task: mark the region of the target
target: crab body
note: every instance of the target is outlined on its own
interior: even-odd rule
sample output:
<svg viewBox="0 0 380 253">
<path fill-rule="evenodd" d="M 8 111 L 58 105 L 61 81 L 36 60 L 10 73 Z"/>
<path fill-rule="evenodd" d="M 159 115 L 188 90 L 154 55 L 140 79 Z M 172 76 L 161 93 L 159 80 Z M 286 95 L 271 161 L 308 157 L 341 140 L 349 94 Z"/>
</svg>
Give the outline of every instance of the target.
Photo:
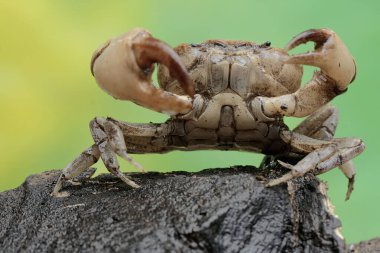
<svg viewBox="0 0 380 253">
<path fill-rule="evenodd" d="M 279 153 L 286 145 L 279 136 L 280 129 L 286 128 L 281 117 L 273 118 L 268 118 L 252 108 L 250 102 L 258 96 L 274 97 L 291 93 L 295 91 L 300 87 L 302 74 L 302 66 L 285 64 L 281 59 L 288 54 L 282 49 L 271 48 L 269 43 L 259 44 L 243 41 L 210 40 L 199 44 L 183 44 L 173 49 L 178 54 L 190 77 L 194 82 L 196 107 L 186 115 L 179 116 L 171 116 L 176 125 L 183 124 L 185 135 L 177 141 L 179 148 L 186 146 L 188 150 L 211 149 L 234 150 L 245 150 L 268 154 Z M 186 95 L 177 80 L 170 76 L 168 68 L 160 64 L 158 75 L 159 85 L 164 90 L 179 95 Z"/>
<path fill-rule="evenodd" d="M 198 44 L 182 44 L 173 49 L 165 43 L 152 37 L 148 31 L 138 28 L 108 41 L 95 52 L 91 62 L 91 70 L 100 87 L 117 99 L 129 100 L 150 109 L 169 114 L 170 118 L 167 122 L 156 124 L 151 123 L 143 124 L 129 123 L 110 118 L 96 118 L 90 122 L 90 128 L 95 144 L 83 152 L 65 168 L 52 193 L 58 197 L 63 182 L 74 178 L 84 171 L 101 158 L 109 171 L 134 188 L 140 187 L 120 171 L 116 156 L 120 156 L 142 170 L 142 166 L 129 157 L 129 153 L 162 153 L 174 150 L 199 150 L 203 149 L 240 150 L 261 153 L 269 155 L 290 172 L 279 178 L 269 181 L 266 185 L 271 186 L 286 182 L 309 172 L 320 174 L 338 166 L 349 180 L 348 198 L 353 189 L 355 171 L 351 159 L 365 150 L 363 142 L 356 138 L 334 138 L 338 118 L 336 109 L 326 103 L 347 90 L 347 86 L 354 80 L 356 73 L 355 63 L 346 46 L 334 32 L 328 29 L 314 29 L 306 31 L 293 38 L 284 49 L 272 48 L 269 42 L 261 44 L 245 41 L 211 40 Z M 300 44 L 310 41 L 315 42 L 315 51 L 304 54 L 289 56 L 288 51 Z M 315 66 L 320 68 L 309 82 L 301 88 L 302 64 Z M 300 125 L 291 131 L 283 122 L 283 116 L 303 117 L 308 116 Z M 152 74 L 156 62 L 159 66 L 158 77 L 160 89 L 152 85 Z M 294 164 L 285 163 L 277 158 L 294 158 L 298 161 Z"/>
</svg>

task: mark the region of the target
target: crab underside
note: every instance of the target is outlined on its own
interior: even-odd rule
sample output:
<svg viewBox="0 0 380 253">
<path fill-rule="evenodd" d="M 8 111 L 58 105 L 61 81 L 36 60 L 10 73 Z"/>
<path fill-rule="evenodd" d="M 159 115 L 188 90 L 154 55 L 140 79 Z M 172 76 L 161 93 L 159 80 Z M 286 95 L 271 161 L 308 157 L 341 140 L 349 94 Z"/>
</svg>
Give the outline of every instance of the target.
<svg viewBox="0 0 380 253">
<path fill-rule="evenodd" d="M 163 153 L 175 150 L 199 150 L 204 149 L 237 150 L 267 154 L 263 166 L 270 166 L 269 160 L 274 160 L 290 171 L 284 175 L 267 182 L 267 187 L 287 182 L 306 173 L 321 174 L 338 166 L 350 181 L 346 197 L 348 199 L 353 189 L 355 170 L 351 160 L 366 148 L 360 138 L 334 138 L 338 120 L 338 112 L 336 108 L 328 104 L 334 97 L 345 92 L 349 84 L 354 80 L 356 72 L 355 63 L 346 46 L 334 32 L 328 29 L 315 29 L 306 31 L 293 38 L 284 49 L 271 48 L 269 43 L 259 44 L 241 41 L 210 40 L 199 44 L 183 44 L 173 49 L 163 42 L 152 37 L 149 32 L 143 29 L 135 29 L 125 34 L 110 40 L 95 52 L 91 64 L 91 70 L 99 85 L 112 96 L 118 99 L 129 100 L 153 110 L 167 113 L 172 116 L 167 122 L 159 124 L 140 124 L 124 122 L 109 118 L 96 118 L 90 122 L 90 129 L 95 143 L 81 154 L 64 169 L 53 191 L 52 195 L 61 196 L 61 189 L 64 181 L 73 179 L 88 169 L 101 158 L 109 171 L 134 188 L 140 187 L 120 171 L 117 156 L 121 157 L 143 171 L 142 166 L 132 159 L 129 154 L 138 153 Z M 302 64 L 321 68 L 306 85 L 299 87 L 302 74 Z M 308 53 L 290 56 L 287 52 L 300 44 L 310 41 L 315 42 L 315 51 Z M 301 124 L 291 131 L 283 122 L 283 116 L 307 117 Z M 159 63 L 159 76 L 160 88 L 155 88 L 152 84 L 151 78 L 155 63 Z M 295 165 L 284 161 L 296 159 Z"/>
</svg>

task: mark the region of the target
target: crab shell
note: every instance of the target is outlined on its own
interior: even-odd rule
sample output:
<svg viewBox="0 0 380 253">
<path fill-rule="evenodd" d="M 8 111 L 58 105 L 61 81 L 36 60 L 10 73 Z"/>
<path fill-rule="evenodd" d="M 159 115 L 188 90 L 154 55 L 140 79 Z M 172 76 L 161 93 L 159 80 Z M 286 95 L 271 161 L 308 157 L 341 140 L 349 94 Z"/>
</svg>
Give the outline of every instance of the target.
<svg viewBox="0 0 380 253">
<path fill-rule="evenodd" d="M 244 41 L 214 40 L 210 40 L 199 44 L 182 44 L 173 49 L 179 56 L 195 85 L 195 93 L 210 98 L 220 93 L 225 92 L 238 94 L 245 100 L 258 96 L 272 97 L 292 93 L 300 88 L 303 70 L 301 65 L 293 64 L 283 64 L 288 55 L 286 51 L 282 49 L 269 47 L 268 43 L 260 45 L 252 42 Z M 180 95 L 186 95 L 179 82 L 174 78 L 170 76 L 168 68 L 163 65 L 159 65 L 158 78 L 160 87 L 165 90 Z"/>
</svg>

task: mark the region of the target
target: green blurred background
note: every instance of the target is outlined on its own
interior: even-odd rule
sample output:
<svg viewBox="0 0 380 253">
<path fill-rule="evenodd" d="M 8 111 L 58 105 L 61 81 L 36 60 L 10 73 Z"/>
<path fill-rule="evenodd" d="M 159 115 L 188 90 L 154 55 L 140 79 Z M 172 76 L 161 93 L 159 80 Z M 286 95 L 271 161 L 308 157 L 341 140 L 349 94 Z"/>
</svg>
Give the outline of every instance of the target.
<svg viewBox="0 0 380 253">
<path fill-rule="evenodd" d="M 135 27 L 146 27 L 157 37 L 174 46 L 183 42 L 200 42 L 210 38 L 251 40 L 259 42 L 272 41 L 273 46 L 282 47 L 296 34 L 310 28 L 328 27 L 336 31 L 345 42 L 357 60 L 358 77 L 347 93 L 335 99 L 332 103 L 340 108 L 340 123 L 337 133 L 339 137 L 357 136 L 363 138 L 368 149 L 355 160 L 358 174 L 356 188 L 349 202 L 344 202 L 347 181 L 338 169 L 321 176 L 329 185 L 329 195 L 343 224 L 343 233 L 349 243 L 380 236 L 380 171 L 378 167 L 380 145 L 379 140 L 379 93 L 376 87 L 379 83 L 380 36 L 379 19 L 380 1 L 226 1 L 102 1 L 81 1 L 75 0 L 53 1 L 37 1 L 0 1 L 0 158 L 0 191 L 18 187 L 29 174 L 63 167 L 93 142 L 88 127 L 88 122 L 95 116 L 110 116 L 130 122 L 163 122 L 167 117 L 127 102 L 116 101 L 98 88 L 89 72 L 89 62 L 93 51 L 110 37 L 118 35 Z M 204 168 L 223 167 L 240 164 L 259 165 L 262 156 L 243 152 L 202 151 L 198 152 L 175 152 L 163 155 L 134 155 L 136 159 L 149 170 L 165 171 L 176 170 L 198 171 Z M 129 164 L 121 162 L 123 171 L 135 171 Z M 288 119 L 289 126 L 294 127 L 300 119 Z M 307 69 L 304 82 L 310 78 L 311 69 Z M 106 172 L 100 161 L 97 165 L 101 172 Z M 308 50 L 312 46 L 305 46 L 297 51 Z"/>
</svg>

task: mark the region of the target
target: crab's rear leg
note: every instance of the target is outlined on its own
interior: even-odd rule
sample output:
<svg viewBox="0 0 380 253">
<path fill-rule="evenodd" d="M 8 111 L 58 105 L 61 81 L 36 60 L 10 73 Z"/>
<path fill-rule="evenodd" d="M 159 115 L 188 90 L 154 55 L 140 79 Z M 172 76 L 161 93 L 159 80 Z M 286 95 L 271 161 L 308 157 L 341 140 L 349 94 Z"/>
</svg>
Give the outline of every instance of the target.
<svg viewBox="0 0 380 253">
<path fill-rule="evenodd" d="M 338 109 L 335 107 L 330 105 L 326 105 L 321 108 L 303 121 L 292 131 L 306 136 L 322 140 L 332 140 L 335 134 L 338 122 Z M 352 161 L 348 161 L 348 162 L 344 164 L 339 166 L 340 169 L 349 180 L 347 193 L 346 194 L 346 199 L 349 199 L 354 187 L 354 181 L 356 172 L 354 164 Z"/>
<path fill-rule="evenodd" d="M 300 134 L 316 139 L 328 141 L 333 139 L 334 137 L 338 122 L 339 117 L 337 108 L 329 104 L 322 107 L 318 110 L 312 114 L 303 121 L 295 128 L 293 130 L 294 133 Z M 355 169 L 353 162 L 351 161 L 339 166 L 339 168 L 345 175 L 349 180 L 347 193 L 345 198 L 348 199 L 353 190 L 354 185 Z M 267 156 L 263 161 L 262 166 L 268 166 L 268 161 L 271 161 L 279 159 L 286 159 L 291 156 L 286 153 L 275 157 L 271 157 Z M 301 155 L 300 157 L 295 159 L 297 161 L 301 160 L 304 156 Z M 322 171 L 318 171 L 319 173 Z"/>
<path fill-rule="evenodd" d="M 334 137 L 338 122 L 338 112 L 337 108 L 328 104 L 322 107 L 302 121 L 297 127 L 292 130 L 292 132 L 304 135 L 315 139 L 324 140 L 330 140 Z M 270 166 L 271 161 L 280 159 L 291 160 L 298 161 L 304 156 L 297 154 L 289 153 L 289 151 L 280 154 L 272 155 L 267 155 L 263 160 L 261 167 L 266 167 Z"/>
<path fill-rule="evenodd" d="M 293 130 L 293 132 L 307 136 L 315 139 L 324 140 L 330 140 L 334 137 L 336 130 L 339 118 L 338 109 L 333 106 L 328 104 L 322 107 L 314 113 L 309 116 L 304 120 L 296 127 Z"/>
<path fill-rule="evenodd" d="M 281 162 L 281 165 L 292 170 L 290 172 L 277 179 L 272 180 L 268 184 L 268 186 L 272 186 L 289 181 L 294 178 L 302 176 L 307 173 L 312 171 L 316 174 L 320 174 L 339 166 L 346 164 L 348 162 L 363 151 L 365 147 L 362 141 L 356 138 L 349 138 L 335 139 L 328 141 L 314 139 L 301 134 L 288 131 L 283 131 L 281 134 L 281 138 L 290 145 L 293 152 L 306 154 L 306 156 L 295 165 L 292 165 Z M 349 197 L 350 192 L 349 190 L 347 197 Z"/>
</svg>

